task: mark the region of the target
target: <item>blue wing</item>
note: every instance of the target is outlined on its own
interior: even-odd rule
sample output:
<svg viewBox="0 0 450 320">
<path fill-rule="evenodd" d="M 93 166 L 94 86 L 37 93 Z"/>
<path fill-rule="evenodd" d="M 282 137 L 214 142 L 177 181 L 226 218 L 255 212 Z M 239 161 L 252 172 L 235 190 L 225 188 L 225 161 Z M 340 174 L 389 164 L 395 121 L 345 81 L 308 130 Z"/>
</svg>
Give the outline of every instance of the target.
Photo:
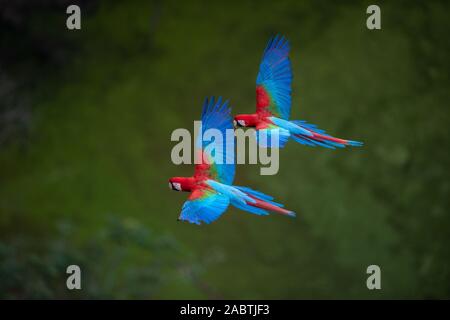
<svg viewBox="0 0 450 320">
<path fill-rule="evenodd" d="M 257 108 L 258 113 L 269 113 L 276 117 L 288 120 L 290 116 L 291 104 L 291 91 L 292 75 L 291 64 L 289 58 L 289 54 L 290 46 L 288 41 L 284 37 L 277 35 L 269 40 L 268 44 L 264 52 L 256 82 Z"/>
<path fill-rule="evenodd" d="M 199 136 L 196 144 L 197 148 L 201 148 L 201 156 L 208 165 L 206 170 L 209 177 L 217 181 L 228 184 L 232 184 L 235 174 L 234 151 L 234 130 L 232 122 L 231 110 L 227 100 L 223 104 L 221 96 L 216 101 L 213 96 L 211 99 L 206 98 L 203 106 L 202 117 L 202 136 L 205 137 L 210 129 L 215 129 L 214 132 L 220 134 L 221 138 L 217 141 L 217 137 L 210 137 L 210 141 L 205 141 Z M 205 166 L 196 166 L 196 173 L 199 170 L 205 170 Z M 229 128 L 231 130 L 228 142 L 226 133 Z M 207 152 L 209 149 L 211 153 Z"/>
<path fill-rule="evenodd" d="M 288 130 L 281 128 L 274 129 L 268 128 L 270 129 L 260 129 L 255 132 L 256 139 L 260 147 L 267 148 L 283 148 L 286 144 L 290 137 L 290 133 Z M 274 141 L 271 140 L 274 139 Z"/>
<path fill-rule="evenodd" d="M 201 190 L 197 189 L 191 193 L 189 200 L 187 200 L 183 206 L 179 219 L 200 225 L 202 221 L 208 224 L 219 218 L 229 205 L 229 198 L 226 196 L 218 193 L 211 189 L 203 189 Z"/>
</svg>

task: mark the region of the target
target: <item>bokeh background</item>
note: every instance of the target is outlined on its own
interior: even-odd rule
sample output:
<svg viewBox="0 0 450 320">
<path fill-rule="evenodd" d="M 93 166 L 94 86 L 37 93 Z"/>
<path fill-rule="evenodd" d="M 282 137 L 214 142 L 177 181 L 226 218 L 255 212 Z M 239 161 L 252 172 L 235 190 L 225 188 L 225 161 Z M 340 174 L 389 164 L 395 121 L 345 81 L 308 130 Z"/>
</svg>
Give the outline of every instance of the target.
<svg viewBox="0 0 450 320">
<path fill-rule="evenodd" d="M 60 0 L 32 1 L 0 1 L 0 298 L 135 298 L 139 299 L 202 298 L 267 299 L 334 298 L 450 298 L 449 131 L 449 6 L 447 1 L 377 1 L 382 13 L 382 30 L 370 31 L 366 27 L 368 1 L 70 1 Z M 176 128 L 193 129 L 193 120 L 199 119 L 202 101 L 208 95 L 229 97 L 235 114 L 254 111 L 255 81 L 261 55 L 270 35 L 283 33 L 292 42 L 291 56 L 294 76 L 292 117 L 318 124 L 336 136 L 364 141 L 365 147 L 333 151 L 297 145 L 292 142 L 282 151 L 280 171 L 276 176 L 259 176 L 260 165 L 238 165 L 236 184 L 251 186 L 274 196 L 299 214 L 296 220 L 279 216 L 259 217 L 230 208 L 216 223 L 199 227 L 176 221 L 187 194 L 173 192 L 166 187 L 169 176 L 192 175 L 193 165 L 172 165 L 170 134 Z M 82 270 L 82 291 L 68 291 L 65 286 L 67 265 L 78 264 Z M 66 6 L 79 3 L 82 11 L 82 30 L 66 30 Z M 373 263 L 382 267 L 382 290 L 366 289 L 366 268 Z"/>
</svg>

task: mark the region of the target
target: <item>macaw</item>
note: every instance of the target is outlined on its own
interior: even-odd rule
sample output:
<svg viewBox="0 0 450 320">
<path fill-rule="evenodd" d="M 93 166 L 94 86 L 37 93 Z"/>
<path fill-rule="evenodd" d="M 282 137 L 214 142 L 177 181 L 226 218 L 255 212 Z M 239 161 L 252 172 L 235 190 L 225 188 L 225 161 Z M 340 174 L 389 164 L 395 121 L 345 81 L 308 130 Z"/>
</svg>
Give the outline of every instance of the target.
<svg viewBox="0 0 450 320">
<path fill-rule="evenodd" d="M 319 146 L 334 149 L 337 147 L 342 148 L 346 146 L 363 146 L 362 142 L 341 139 L 333 137 L 325 133 L 325 131 L 317 128 L 316 125 L 310 124 L 303 120 L 289 120 L 291 108 L 291 91 L 292 73 L 289 55 L 290 46 L 288 41 L 283 37 L 277 36 L 270 39 L 264 51 L 256 82 L 256 113 L 250 114 L 242 114 L 234 116 L 234 125 L 242 127 L 252 127 L 256 128 L 256 138 L 260 146 L 271 147 L 269 139 L 275 131 L 278 136 L 277 146 L 281 148 L 285 146 L 286 142 L 291 138 L 298 143 L 311 146 Z M 265 139 L 261 138 L 264 132 Z"/>
<path fill-rule="evenodd" d="M 214 159 L 204 151 L 206 147 L 215 141 L 207 143 L 202 138 L 205 131 L 213 128 L 219 130 L 224 137 L 227 129 L 233 130 L 231 111 L 226 100 L 223 104 L 220 96 L 216 102 L 213 96 L 209 101 L 207 97 L 203 105 L 201 131 L 196 142 L 199 155 L 200 163 L 195 165 L 194 175 L 190 177 L 174 177 L 169 179 L 169 186 L 172 190 L 190 192 L 189 198 L 184 204 L 178 220 L 186 221 L 199 225 L 203 222 L 208 224 L 219 218 L 230 204 L 239 209 L 258 215 L 268 215 L 270 211 L 294 217 L 296 213 L 283 208 L 282 204 L 274 202 L 272 197 L 246 187 L 232 185 L 235 173 L 234 154 L 234 147 L 232 154 L 226 151 L 226 145 L 216 145 Z"/>
</svg>

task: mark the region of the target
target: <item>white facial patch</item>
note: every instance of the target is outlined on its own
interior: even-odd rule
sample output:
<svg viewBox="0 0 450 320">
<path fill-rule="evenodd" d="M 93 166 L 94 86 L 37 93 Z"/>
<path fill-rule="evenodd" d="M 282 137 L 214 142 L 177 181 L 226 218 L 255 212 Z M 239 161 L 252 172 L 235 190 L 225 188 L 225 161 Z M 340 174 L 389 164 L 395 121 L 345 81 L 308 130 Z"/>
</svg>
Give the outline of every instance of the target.
<svg viewBox="0 0 450 320">
<path fill-rule="evenodd" d="M 238 120 L 239 125 L 244 126 L 246 125 L 244 120 Z"/>
</svg>

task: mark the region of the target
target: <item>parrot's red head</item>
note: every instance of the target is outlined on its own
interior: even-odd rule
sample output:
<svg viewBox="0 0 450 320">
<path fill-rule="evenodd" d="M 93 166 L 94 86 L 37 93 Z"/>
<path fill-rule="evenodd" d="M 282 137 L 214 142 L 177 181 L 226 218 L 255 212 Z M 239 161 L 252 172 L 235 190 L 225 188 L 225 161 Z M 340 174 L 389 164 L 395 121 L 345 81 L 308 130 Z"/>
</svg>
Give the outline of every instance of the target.
<svg viewBox="0 0 450 320">
<path fill-rule="evenodd" d="M 233 122 L 236 128 L 237 127 L 255 127 L 257 124 L 258 120 L 258 116 L 255 114 L 239 114 L 241 115 L 236 115 Z"/>
<path fill-rule="evenodd" d="M 169 188 L 176 191 L 183 191 L 190 192 L 192 189 L 195 183 L 195 179 L 191 177 L 174 177 L 169 179 Z"/>
</svg>

